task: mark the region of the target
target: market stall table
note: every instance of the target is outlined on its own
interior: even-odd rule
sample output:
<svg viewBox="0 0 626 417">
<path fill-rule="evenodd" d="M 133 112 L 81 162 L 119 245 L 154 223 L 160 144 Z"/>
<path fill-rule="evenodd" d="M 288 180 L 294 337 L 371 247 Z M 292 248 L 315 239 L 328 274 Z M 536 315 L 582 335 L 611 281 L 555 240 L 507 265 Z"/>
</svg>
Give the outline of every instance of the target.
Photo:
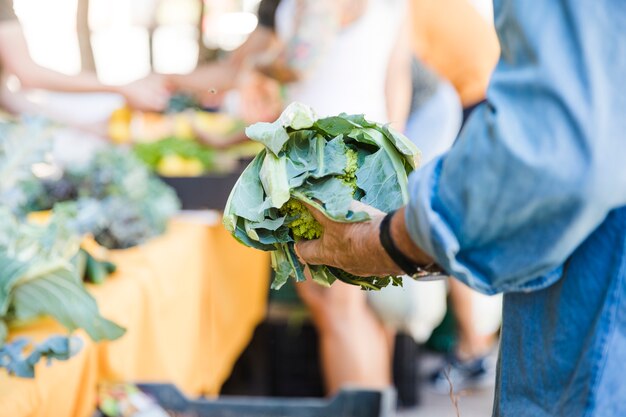
<svg viewBox="0 0 626 417">
<path fill-rule="evenodd" d="M 95 344 L 81 332 L 76 333 L 83 341 L 83 349 L 68 362 L 54 362 L 49 366 L 42 362 L 36 367 L 36 379 L 19 379 L 0 372 L 0 417 L 89 417 L 93 412 L 96 400 L 96 387 L 99 382 L 114 381 L 170 381 L 192 396 L 201 394 L 216 395 L 230 373 L 232 367 L 251 337 L 254 329 L 265 315 L 269 274 L 269 258 L 266 253 L 247 248 L 237 243 L 216 220 L 209 224 L 196 220 L 180 218 L 172 221 L 166 234 L 139 247 L 111 252 L 111 260 L 118 265 L 118 271 L 101 286 L 90 286 L 90 291 L 97 300 L 103 315 L 128 329 L 127 333 L 117 341 Z M 11 331 L 10 338 L 25 337 L 41 340 L 54 333 L 63 333 L 63 329 L 52 320 L 43 319 L 31 325 Z"/>
</svg>

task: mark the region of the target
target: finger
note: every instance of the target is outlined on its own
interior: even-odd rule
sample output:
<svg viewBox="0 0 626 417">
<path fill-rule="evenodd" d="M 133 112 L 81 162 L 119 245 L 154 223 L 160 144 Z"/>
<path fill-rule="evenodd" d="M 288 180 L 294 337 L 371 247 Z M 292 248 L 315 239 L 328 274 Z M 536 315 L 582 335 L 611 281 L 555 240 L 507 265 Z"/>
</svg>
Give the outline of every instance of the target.
<svg viewBox="0 0 626 417">
<path fill-rule="evenodd" d="M 384 215 L 386 214 L 378 209 L 356 200 L 352 200 L 351 204 L 350 205 L 350 209 L 354 212 L 364 212 L 371 216 L 375 216 Z"/>
<path fill-rule="evenodd" d="M 308 210 L 310 213 L 315 219 L 317 221 L 324 226 L 330 223 L 332 220 L 327 217 L 319 210 L 313 206 L 305 202 L 302 202 Z"/>
<path fill-rule="evenodd" d="M 296 254 L 302 263 L 315 265 L 324 264 L 323 259 L 322 252 L 322 246 L 319 240 L 302 240 L 296 243 L 295 248 Z"/>
</svg>

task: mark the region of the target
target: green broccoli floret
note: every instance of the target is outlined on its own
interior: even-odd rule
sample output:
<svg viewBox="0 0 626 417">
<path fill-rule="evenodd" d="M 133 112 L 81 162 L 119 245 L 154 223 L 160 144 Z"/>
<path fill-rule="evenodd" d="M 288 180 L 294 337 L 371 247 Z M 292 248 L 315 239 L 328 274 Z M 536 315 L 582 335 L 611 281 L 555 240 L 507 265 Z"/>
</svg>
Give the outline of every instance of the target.
<svg viewBox="0 0 626 417">
<path fill-rule="evenodd" d="M 295 239 L 305 239 L 309 240 L 318 238 L 321 236 L 322 228 L 321 224 L 312 216 L 303 203 L 296 199 L 291 198 L 280 209 L 281 214 L 290 217 L 296 217 L 293 221 L 288 224 L 288 226 L 291 230 Z"/>
<path fill-rule="evenodd" d="M 358 156 L 356 151 L 348 147 L 346 153 L 347 162 L 344 170 L 344 174 L 337 177 L 340 179 L 347 185 L 350 185 L 356 192 L 356 172 L 358 168 Z"/>
<path fill-rule="evenodd" d="M 292 198 L 280 208 L 281 215 L 296 219 L 287 224 L 291 230 L 295 239 L 305 239 L 310 240 L 320 238 L 323 229 L 321 225 L 310 213 L 304 204 L 296 199 Z M 357 152 L 348 147 L 346 154 L 347 162 L 343 175 L 337 176 L 337 178 L 341 179 L 346 185 L 350 185 L 355 191 L 356 189 Z"/>
</svg>

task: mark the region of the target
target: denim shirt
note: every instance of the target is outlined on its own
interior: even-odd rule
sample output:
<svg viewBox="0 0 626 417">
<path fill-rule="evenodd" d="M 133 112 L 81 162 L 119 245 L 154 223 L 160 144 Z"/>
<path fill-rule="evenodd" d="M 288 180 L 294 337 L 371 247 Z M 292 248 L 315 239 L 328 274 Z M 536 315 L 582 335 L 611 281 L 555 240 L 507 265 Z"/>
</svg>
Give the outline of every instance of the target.
<svg viewBox="0 0 626 417">
<path fill-rule="evenodd" d="M 476 109 L 451 151 L 415 172 L 410 179 L 411 198 L 405 215 L 411 237 L 449 273 L 479 291 L 490 294 L 505 292 L 501 347 L 494 415 L 518 417 L 568 416 L 626 416 L 626 0 L 496 0 L 494 10 L 502 54 L 489 86 L 486 104 Z"/>
</svg>

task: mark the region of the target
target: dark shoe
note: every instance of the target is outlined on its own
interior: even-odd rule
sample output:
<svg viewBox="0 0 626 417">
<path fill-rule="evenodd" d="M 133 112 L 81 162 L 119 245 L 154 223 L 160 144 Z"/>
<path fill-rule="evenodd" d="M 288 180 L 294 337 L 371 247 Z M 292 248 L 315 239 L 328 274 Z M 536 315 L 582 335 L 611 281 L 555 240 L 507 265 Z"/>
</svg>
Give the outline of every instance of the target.
<svg viewBox="0 0 626 417">
<path fill-rule="evenodd" d="M 495 352 L 480 357 L 464 361 L 462 361 L 454 355 L 448 357 L 445 364 L 437 371 L 430 376 L 429 381 L 431 389 L 438 393 L 445 394 L 449 394 L 451 384 L 455 393 L 468 390 L 473 390 L 489 388 L 495 386 L 496 354 Z M 446 378 L 446 371 L 448 375 Z"/>
</svg>

